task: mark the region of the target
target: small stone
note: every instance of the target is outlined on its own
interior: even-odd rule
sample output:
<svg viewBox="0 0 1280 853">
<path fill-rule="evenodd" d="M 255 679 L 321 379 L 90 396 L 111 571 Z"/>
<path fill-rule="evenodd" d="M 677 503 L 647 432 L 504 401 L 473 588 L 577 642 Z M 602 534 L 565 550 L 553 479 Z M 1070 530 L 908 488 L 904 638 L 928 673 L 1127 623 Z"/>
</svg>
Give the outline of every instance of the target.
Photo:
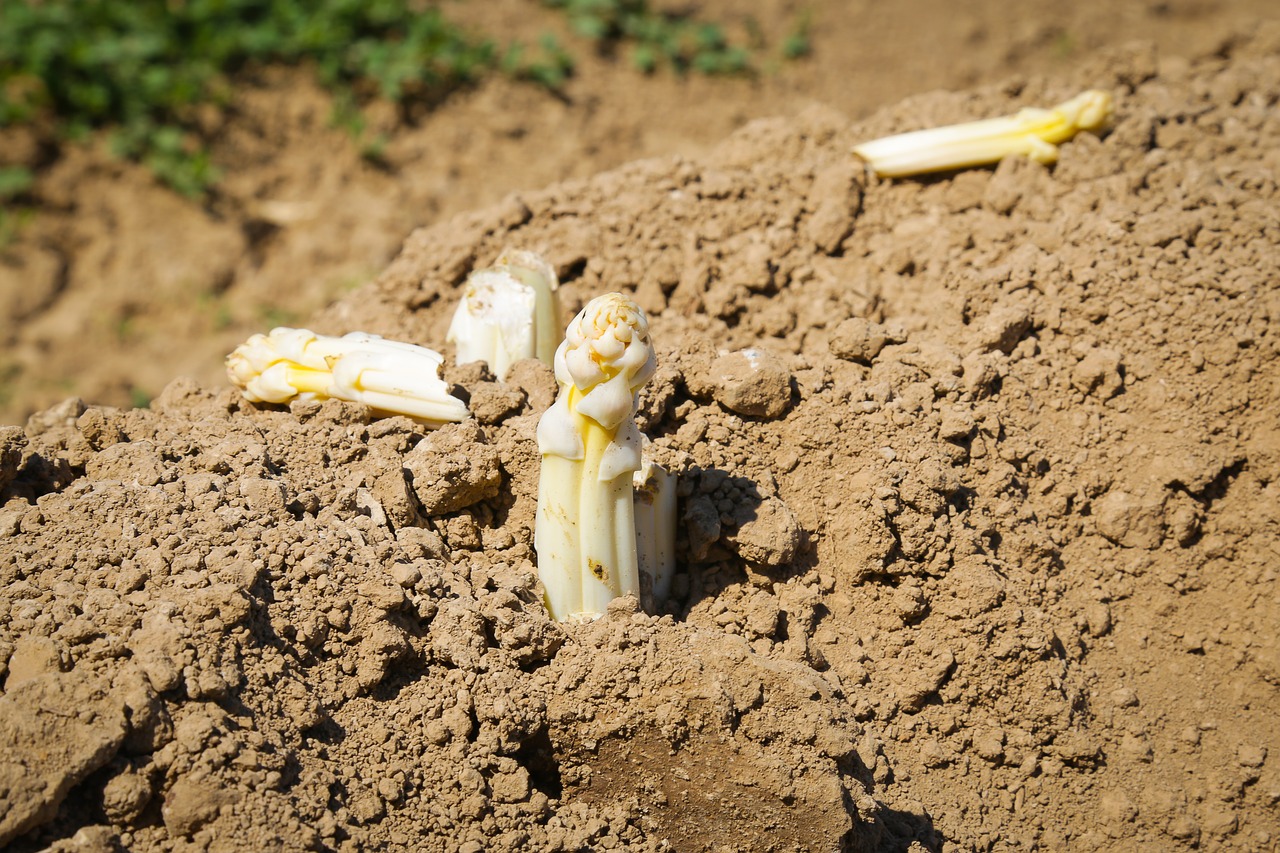
<svg viewBox="0 0 1280 853">
<path fill-rule="evenodd" d="M 726 541 L 738 556 L 756 565 L 768 568 L 778 568 L 789 564 L 795 557 L 799 550 L 801 542 L 801 529 L 795 514 L 782 500 L 775 497 L 766 497 L 739 525 L 736 531 L 726 537 Z"/>
<path fill-rule="evenodd" d="M 482 794 L 477 793 L 465 798 L 461 803 L 459 807 L 459 811 L 462 816 L 471 820 L 478 820 L 483 817 L 489 806 L 489 800 Z"/>
<path fill-rule="evenodd" d="M 90 408 L 77 420 L 77 426 L 92 449 L 101 450 L 107 447 L 126 440 L 126 436 L 114 421 L 109 420 L 101 408 Z"/>
<path fill-rule="evenodd" d="M 1120 751 L 1128 759 L 1141 763 L 1150 763 L 1153 759 L 1153 752 L 1146 738 L 1127 733 L 1121 738 Z"/>
<path fill-rule="evenodd" d="M 1086 607 L 1084 616 L 1088 632 L 1092 637 L 1102 637 L 1108 633 L 1112 625 L 1110 610 L 1107 604 L 1103 602 L 1094 602 Z M 1133 703 L 1136 704 L 1136 696 Z"/>
<path fill-rule="evenodd" d="M 1191 841 L 1199 837 L 1199 829 L 1197 824 L 1189 817 L 1185 815 L 1180 815 L 1173 818 L 1167 826 L 1166 831 L 1169 835 L 1176 839 L 1186 841 Z"/>
<path fill-rule="evenodd" d="M 179 836 L 187 836 L 214 818 L 223 805 L 234 803 L 238 798 L 237 794 L 223 789 L 210 779 L 193 780 L 189 777 L 183 777 L 176 782 L 167 794 L 161 812 L 164 822 L 170 833 Z"/>
<path fill-rule="evenodd" d="M 532 410 L 537 413 L 542 412 L 552 404 L 558 392 L 558 385 L 551 367 L 536 359 L 531 358 L 518 361 L 511 365 L 506 378 L 507 385 L 523 391 Z"/>
<path fill-rule="evenodd" d="M 979 350 L 969 353 L 962 361 L 963 379 L 966 390 L 978 396 L 983 396 L 990 393 L 1001 376 L 1001 369 L 1000 356 Z"/>
<path fill-rule="evenodd" d="M 396 562 L 392 564 L 390 571 L 392 578 L 396 584 L 405 589 L 412 589 L 421 578 L 421 572 L 412 564 Z"/>
<path fill-rule="evenodd" d="M 939 436 L 942 440 L 951 442 L 962 441 L 970 437 L 976 425 L 975 418 L 967 411 L 956 410 L 948 408 L 943 411 L 939 432 Z"/>
<path fill-rule="evenodd" d="M 710 374 L 716 400 L 733 412 L 751 417 L 776 418 L 784 414 L 790 406 L 792 375 L 777 356 L 756 348 L 751 348 L 719 357 L 711 365 Z"/>
<path fill-rule="evenodd" d="M 483 424 L 497 424 L 519 411 L 526 402 L 526 394 L 523 390 L 513 387 L 505 387 L 496 383 L 483 383 L 472 389 L 468 406 L 476 420 Z"/>
<path fill-rule="evenodd" d="M 497 495 L 501 484 L 498 451 L 487 442 L 478 424 L 470 422 L 447 425 L 429 435 L 404 457 L 404 467 L 411 472 L 412 487 L 426 515 L 433 516 L 451 513 Z"/>
<path fill-rule="evenodd" d="M 862 188 L 860 181 L 860 166 L 851 158 L 842 158 L 822 168 L 814 177 L 806 204 L 812 213 L 805 226 L 806 234 L 818 249 L 828 254 L 835 254 L 853 229 L 855 218 L 861 206 Z"/>
<path fill-rule="evenodd" d="M 1127 547 L 1153 549 L 1159 546 L 1164 538 L 1164 495 L 1160 493 L 1135 494 L 1117 489 L 1109 492 L 1094 503 L 1093 512 L 1098 531 L 1110 541 Z"/>
<path fill-rule="evenodd" d="M 400 587 L 378 580 L 372 579 L 361 584 L 359 588 L 360 593 L 375 607 L 382 611 L 391 612 L 399 609 L 404 605 L 405 597 L 403 591 Z"/>
<path fill-rule="evenodd" d="M 1123 388 L 1123 379 L 1121 375 L 1121 356 L 1117 351 L 1105 349 L 1095 349 L 1088 353 L 1072 370 L 1071 379 L 1073 386 L 1084 394 L 1092 393 L 1104 400 L 1116 395 Z"/>
<path fill-rule="evenodd" d="M 1250 768 L 1261 768 L 1265 762 L 1268 752 L 1265 746 L 1253 744 L 1240 745 L 1237 754 L 1238 763 L 1243 767 Z"/>
<path fill-rule="evenodd" d="M 154 794 L 154 787 L 147 774 L 126 767 L 124 771 L 113 777 L 104 786 L 102 794 L 102 805 L 104 813 L 109 820 L 119 823 L 129 823 L 136 819 L 144 810 Z"/>
<path fill-rule="evenodd" d="M 381 798 L 389 802 L 399 802 L 403 796 L 403 788 L 401 783 L 390 777 L 385 777 L 378 781 L 378 793 Z"/>
<path fill-rule="evenodd" d="M 530 780 L 528 772 L 524 767 L 517 766 L 511 772 L 496 774 L 489 782 L 494 800 L 499 803 L 511 803 L 522 802 L 529 796 L 530 788 Z"/>
<path fill-rule="evenodd" d="M 978 330 L 978 343 L 981 348 L 989 351 L 998 350 L 1008 355 L 1031 329 L 1031 316 L 1025 308 L 1014 306 L 1002 306 L 994 309 L 987 317 Z"/>
<path fill-rule="evenodd" d="M 388 523 L 387 514 L 381 501 L 367 488 L 361 487 L 356 490 L 355 505 L 357 510 L 360 514 L 369 518 L 378 526 L 386 527 Z"/>
<path fill-rule="evenodd" d="M 859 317 L 843 320 L 833 330 L 828 343 L 829 350 L 838 358 L 869 364 L 877 357 L 886 344 L 890 342 L 891 337 L 887 329 L 883 326 Z"/>
<path fill-rule="evenodd" d="M 426 528 L 412 527 L 404 527 L 396 530 L 396 537 L 397 545 L 411 558 L 421 557 L 439 559 L 448 557 L 448 548 L 439 534 L 432 530 Z"/>
<path fill-rule="evenodd" d="M 994 763 L 998 763 L 1005 757 L 1003 748 L 1005 740 L 1003 732 L 994 731 L 981 734 L 974 739 L 974 748 L 978 755 L 985 760 Z"/>
<path fill-rule="evenodd" d="M 922 762 L 926 767 L 933 768 L 944 766 L 951 760 L 946 751 L 936 739 L 929 739 L 920 747 L 920 757 Z"/>
<path fill-rule="evenodd" d="M 282 482 L 258 478 L 245 478 L 239 482 L 240 493 L 244 498 L 250 510 L 255 513 L 266 514 L 284 513 L 287 503 L 287 495 L 285 486 Z"/>
<path fill-rule="evenodd" d="M 682 519 L 689 539 L 690 556 L 696 561 L 704 559 L 712 545 L 721 537 L 721 523 L 719 513 L 713 501 L 707 495 L 697 495 L 687 501 Z"/>
<path fill-rule="evenodd" d="M 354 795 L 348 803 L 349 810 L 357 822 L 361 824 L 367 824 L 377 821 L 385 815 L 385 806 L 381 798 L 372 792 L 363 791 Z"/>
<path fill-rule="evenodd" d="M 1236 832 L 1239 826 L 1238 816 L 1229 805 L 1207 808 L 1202 817 L 1202 824 L 1205 831 L 1216 836 L 1225 836 Z"/>
</svg>

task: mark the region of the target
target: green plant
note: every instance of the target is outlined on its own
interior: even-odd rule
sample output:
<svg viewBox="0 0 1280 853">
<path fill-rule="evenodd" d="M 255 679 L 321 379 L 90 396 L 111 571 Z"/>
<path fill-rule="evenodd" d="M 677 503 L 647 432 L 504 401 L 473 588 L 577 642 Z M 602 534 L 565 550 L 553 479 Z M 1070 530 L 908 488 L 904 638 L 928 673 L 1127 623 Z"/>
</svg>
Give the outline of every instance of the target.
<svg viewBox="0 0 1280 853">
<path fill-rule="evenodd" d="M 810 10 L 806 9 L 797 16 L 795 22 L 782 43 L 782 56 L 788 60 L 794 60 L 808 56 L 812 51 L 811 33 L 812 25 L 812 14 Z"/>
<path fill-rule="evenodd" d="M 236 78 L 272 63 L 309 66 L 335 95 L 334 122 L 350 131 L 367 159 L 381 163 L 387 141 L 379 136 L 367 141 L 361 105 L 378 96 L 395 102 L 432 101 L 495 70 L 558 91 L 575 70 L 573 56 L 548 33 L 531 46 L 517 42 L 500 51 L 491 39 L 466 32 L 424 0 L 61 0 L 0 0 L 0 126 L 27 121 L 52 130 L 62 139 L 81 140 L 97 129 L 110 128 L 111 147 L 119 156 L 145 163 L 163 182 L 187 196 L 201 197 L 220 177 L 208 153 L 207 105 L 229 107 Z M 734 74 L 750 72 L 753 49 L 730 43 L 719 25 L 650 9 L 647 0 L 543 0 L 568 15 L 575 30 L 608 51 L 625 47 L 634 66 L 646 73 L 667 66 L 681 73 Z M 0 172 L 0 204 L 6 200 L 5 188 L 23 176 Z M 784 48 L 786 55 L 800 55 L 800 36 L 792 34 Z"/>
<path fill-rule="evenodd" d="M 6 249 L 21 229 L 33 220 L 34 212 L 28 208 L 8 209 L 0 204 L 0 251 Z"/>
<path fill-rule="evenodd" d="M 197 297 L 197 303 L 201 315 L 207 318 L 211 327 L 215 331 L 222 331 L 231 327 L 235 319 L 231 308 L 222 292 L 216 289 L 210 289 L 199 293 Z"/>
<path fill-rule="evenodd" d="M 0 250 L 6 248 L 22 226 L 29 222 L 33 215 L 30 210 L 22 208 L 14 209 L 10 207 L 10 202 L 28 190 L 34 182 L 34 174 L 26 167 L 0 167 Z"/>
<path fill-rule="evenodd" d="M 629 45 L 631 61 L 636 68 L 647 73 L 663 66 L 671 67 L 679 73 L 690 71 L 714 75 L 747 73 L 751 71 L 750 54 L 746 47 L 730 44 L 719 24 L 697 21 L 688 16 L 663 13 L 650 8 L 647 0 L 544 0 L 547 6 L 563 10 L 576 33 L 599 43 L 605 50 L 613 50 L 622 45 Z"/>
<path fill-rule="evenodd" d="M 10 404 L 15 396 L 14 384 L 23 371 L 17 362 L 2 360 L 0 364 L 0 406 L 6 406 Z"/>
<path fill-rule="evenodd" d="M 30 170 L 24 167 L 0 167 L 0 202 L 5 202 L 29 189 L 34 181 L 34 175 Z"/>
<path fill-rule="evenodd" d="M 537 49 L 530 55 L 527 46 L 520 42 L 510 44 L 502 61 L 503 71 L 512 77 L 531 81 L 554 91 L 561 89 L 574 70 L 575 63 L 572 57 L 560 44 L 554 35 L 547 33 L 540 37 Z"/>
<path fill-rule="evenodd" d="M 257 311 L 258 315 L 264 325 L 272 328 L 291 325 L 299 321 L 297 313 L 281 306 L 273 305 L 259 305 Z"/>
<path fill-rule="evenodd" d="M 101 0 L 0 0 L 0 125 L 50 117 L 64 137 L 81 138 L 94 128 L 113 127 L 113 147 L 121 155 L 147 163 L 164 182 L 189 195 L 199 195 L 217 179 L 194 116 L 196 104 L 229 102 L 232 76 L 257 65 L 275 62 L 311 64 L 327 87 L 359 97 L 381 96 L 393 100 L 434 96 L 475 79 L 498 62 L 492 42 L 471 36 L 444 19 L 439 10 L 404 0 L 226 0 L 132 0 L 118 3 Z"/>
<path fill-rule="evenodd" d="M 153 396 L 150 392 L 138 386 L 129 386 L 130 407 L 137 409 L 146 409 L 150 407 Z"/>
<path fill-rule="evenodd" d="M 4 250 L 14 238 L 19 229 L 31 219 L 31 211 L 24 209 L 11 209 L 10 202 L 15 198 L 26 192 L 31 186 L 34 180 L 33 172 L 24 167 L 0 167 L 0 251 Z"/>
</svg>

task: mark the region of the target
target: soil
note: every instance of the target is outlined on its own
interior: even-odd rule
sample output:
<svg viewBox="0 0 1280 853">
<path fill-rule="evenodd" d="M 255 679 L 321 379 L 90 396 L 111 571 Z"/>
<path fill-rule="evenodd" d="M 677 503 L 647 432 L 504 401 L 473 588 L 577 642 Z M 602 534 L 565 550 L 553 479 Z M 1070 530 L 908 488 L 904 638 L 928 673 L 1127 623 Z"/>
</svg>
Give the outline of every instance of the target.
<svg viewBox="0 0 1280 853">
<path fill-rule="evenodd" d="M 48 138 L 28 131 L 0 131 L 0 166 L 27 165 L 38 173 L 15 239 L 0 249 L 0 423 L 22 424 L 30 414 L 72 395 L 113 406 L 143 405 L 178 374 L 212 385 L 222 381 L 221 357 L 250 335 L 277 325 L 301 325 L 315 311 L 376 276 L 412 230 L 560 180 L 584 178 L 646 156 L 701 156 L 752 119 L 792 115 L 818 102 L 858 119 L 917 92 L 1001 83 L 1020 75 L 1086 67 L 1098 51 L 1137 39 L 1155 44 L 1164 56 L 1213 55 L 1275 12 L 1271 0 L 1181 0 L 1141 3 L 1079 2 L 1013 10 L 1001 0 L 966 3 L 962 16 L 941 0 L 904 0 L 892 6 L 845 0 L 710 0 L 696 4 L 703 19 L 719 21 L 740 44 L 765 36 L 755 80 L 636 75 L 623 57 L 598 56 L 565 30 L 562 15 L 534 0 L 446 2 L 446 14 L 504 43 L 552 31 L 573 48 L 580 67 L 561 95 L 496 78 L 441 103 L 399 110 L 373 103 L 366 112 L 367 128 L 359 141 L 334 121 L 334 104 L 306 70 L 262 69 L 239 76 L 231 103 L 198 115 L 224 179 L 205 204 L 189 202 L 160 187 L 144 168 L 113 159 L 103 138 L 88 146 L 52 145 Z M 788 64 L 778 59 L 783 36 L 808 17 L 813 57 Z M 361 149 L 383 138 L 379 157 L 365 158 Z"/>
<path fill-rule="evenodd" d="M 192 224 L 194 251 L 176 251 L 171 233 L 83 239 L 56 297 L 28 316 L 57 315 L 82 264 L 112 277 L 170 263 L 161 283 L 216 269 L 229 294 L 362 262 L 334 247 L 370 245 L 417 218 L 395 202 L 437 194 L 439 222 L 413 232 L 377 279 L 307 317 L 319 332 L 363 330 L 440 347 L 464 277 L 511 246 L 542 251 L 561 273 L 566 313 L 606 289 L 631 292 L 649 314 L 660 369 L 641 396 L 640 426 L 679 480 L 679 569 L 671 598 L 646 612 L 622 598 L 595 624 L 556 626 L 542 609 L 531 540 L 538 464 L 534 427 L 555 393 L 549 368 L 523 361 L 502 384 L 473 364 L 447 368 L 476 419 L 436 431 L 340 402 L 256 406 L 208 375 L 170 381 L 145 410 L 65 400 L 0 433 L 0 835 L 12 850 L 670 850 L 751 851 L 1274 850 L 1280 847 L 1280 644 L 1279 339 L 1280 25 L 1261 22 L 1225 41 L 1191 19 L 1202 6 L 1064 10 L 1089 50 L 1049 68 L 1042 53 L 957 52 L 969 90 L 912 95 L 880 109 L 836 81 L 813 89 L 828 105 L 795 103 L 811 64 L 755 84 L 759 103 L 709 108 L 703 128 L 656 129 L 637 111 L 640 160 L 600 173 L 552 119 L 575 116 L 599 133 L 574 102 L 527 113 L 530 91 L 492 83 L 449 109 L 500 109 L 520 136 L 489 148 L 496 175 L 541 139 L 555 152 L 525 165 L 528 181 L 480 182 L 466 197 L 410 188 L 412 169 L 339 180 L 323 169 L 280 180 L 327 211 L 310 226 L 280 224 L 254 249 L 232 217 L 221 250 Z M 886 133 L 1056 102 L 1093 86 L 1116 95 L 1115 128 L 1068 143 L 1052 169 L 1023 160 L 921 180 L 878 181 L 848 155 L 854 143 Z M 119 167 L 99 164 L 64 179 L 68 199 L 91 187 L 118 223 L 199 215 Z M 1098 50 L 1125 14 L 1168 23 L 1181 54 L 1137 44 Z M 991 16 L 948 37 L 1055 31 Z M 287 169 L 247 130 L 261 173 Z M 947 65 L 944 38 L 915 83 Z M 740 84 L 690 80 L 703 99 Z M 943 28 L 938 14 L 919 18 L 911 40 Z M 819 57 L 841 25 L 814 31 Z M 744 121 L 789 99 L 782 117 Z M 156 371 L 186 368 L 171 351 Z M 106 376 L 106 354 L 81 355 Z"/>
</svg>

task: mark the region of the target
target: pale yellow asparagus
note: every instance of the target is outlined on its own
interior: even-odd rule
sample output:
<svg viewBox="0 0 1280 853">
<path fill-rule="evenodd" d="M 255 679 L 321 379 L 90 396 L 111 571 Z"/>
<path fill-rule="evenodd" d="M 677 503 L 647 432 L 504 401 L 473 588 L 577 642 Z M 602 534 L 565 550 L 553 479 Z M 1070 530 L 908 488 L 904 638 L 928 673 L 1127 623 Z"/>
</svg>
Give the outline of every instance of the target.
<svg viewBox="0 0 1280 853">
<path fill-rule="evenodd" d="M 448 393 L 448 387 L 439 374 L 443 356 L 427 348 L 389 340 L 359 331 L 342 337 L 322 336 L 309 330 L 280 327 L 266 335 L 256 334 L 226 357 L 227 375 L 251 402 L 286 403 L 295 398 L 320 399 L 331 398 L 367 404 L 378 413 L 407 415 L 431 427 L 463 420 L 469 415 L 465 404 Z"/>
<path fill-rule="evenodd" d="M 647 605 L 654 605 L 669 598 L 675 567 L 676 476 L 646 456 L 633 477 L 637 559 L 642 591 L 648 586 L 649 598 Z"/>
<path fill-rule="evenodd" d="M 1026 108 L 1013 115 L 906 133 L 879 139 L 856 146 L 853 152 L 866 161 L 877 174 L 886 177 L 900 177 L 993 164 L 1010 155 L 1023 155 L 1044 164 L 1056 163 L 1059 145 L 1082 131 L 1100 131 L 1109 125 L 1113 112 L 1112 95 L 1102 90 L 1089 90 L 1050 109 Z"/>
<path fill-rule="evenodd" d="M 593 619 L 603 614 L 612 598 L 640 592 L 633 497 L 633 473 L 641 467 L 641 437 L 634 420 L 637 390 L 651 377 L 657 363 L 644 314 L 634 301 L 616 292 L 593 299 L 571 322 L 553 360 L 560 393 L 538 424 L 537 437 L 542 459 L 535 536 L 539 575 L 545 588 L 547 608 L 556 620 Z"/>
<path fill-rule="evenodd" d="M 463 294 L 452 320 L 445 340 L 456 345 L 456 362 L 485 361 L 498 379 L 505 379 L 511 364 L 520 359 L 535 357 L 550 365 L 560 339 L 557 296 L 558 280 L 552 267 L 534 252 L 508 250 L 500 256 L 496 266 L 471 273 L 464 286 Z"/>
</svg>

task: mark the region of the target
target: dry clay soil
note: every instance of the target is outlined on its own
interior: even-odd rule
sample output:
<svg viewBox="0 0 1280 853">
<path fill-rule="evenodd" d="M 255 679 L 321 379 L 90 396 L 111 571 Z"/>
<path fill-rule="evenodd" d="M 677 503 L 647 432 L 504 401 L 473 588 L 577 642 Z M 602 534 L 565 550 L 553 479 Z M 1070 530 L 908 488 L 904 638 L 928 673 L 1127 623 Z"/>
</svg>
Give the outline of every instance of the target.
<svg viewBox="0 0 1280 853">
<path fill-rule="evenodd" d="M 963 92 L 917 96 L 857 122 L 829 107 L 751 123 L 699 157 L 663 157 L 524 193 L 414 233 L 383 275 L 313 318 L 320 332 L 360 329 L 439 346 L 465 276 L 510 245 L 542 251 L 561 272 L 566 312 L 606 289 L 630 291 L 649 313 L 661 368 L 640 397 L 640 425 L 680 481 L 679 571 L 672 597 L 647 614 L 626 598 L 595 624 L 556 626 L 541 607 L 531 540 L 538 465 L 534 426 L 556 390 L 547 367 L 523 361 L 504 384 L 474 364 L 447 368 L 475 419 L 433 432 L 341 402 L 258 408 L 220 385 L 175 380 L 144 411 L 63 402 L 0 434 L 0 842 L 16 850 L 928 850 L 1275 850 L 1280 842 L 1280 608 L 1276 566 L 1280 556 L 1280 287 L 1280 28 L 1267 24 L 1214 55 L 1188 61 L 1133 47 L 1070 70 Z M 848 155 L 859 139 L 1056 101 L 1095 85 L 1116 95 L 1115 128 L 1068 143 L 1053 169 L 1021 160 L 921 181 L 877 181 Z"/>
<path fill-rule="evenodd" d="M 0 221 L 0 424 L 24 424 L 29 415 L 73 395 L 98 404 L 143 405 L 176 376 L 188 375 L 211 387 L 222 381 L 221 358 L 245 338 L 275 325 L 301 325 L 318 309 L 378 275 L 413 229 L 495 203 L 514 191 L 533 191 L 565 179 L 586 178 L 640 158 L 676 155 L 702 158 L 749 119 L 793 115 L 818 102 L 857 120 L 916 92 L 1013 82 L 1024 75 L 1085 68 L 1099 52 L 1140 38 L 1155 43 L 1165 57 L 1211 56 L 1276 13 L 1275 0 L 1170 0 L 1008 4 L 1007 0 L 968 0 L 961 10 L 947 0 L 701 0 L 696 4 L 659 0 L 654 7 L 695 9 L 701 18 L 722 23 L 738 44 L 764 36 L 755 60 L 763 72 L 753 79 L 634 74 L 626 51 L 600 56 L 566 30 L 564 16 L 537 0 L 442 0 L 446 15 L 503 43 L 555 32 L 577 57 L 577 73 L 558 94 L 496 77 L 430 105 L 369 104 L 360 141 L 334 122 L 334 103 L 306 70 L 249 69 L 236 76 L 228 103 L 195 114 L 222 179 L 203 203 L 186 201 L 158 184 L 145 168 L 114 159 L 103 137 L 88 145 L 59 144 L 51 133 L 0 127 L 0 166 L 26 166 L 37 175 L 33 188 L 15 206 L 32 210 L 5 245 L 6 223 Z M 793 63 L 779 60 L 782 37 L 808 19 L 813 56 Z M 361 146 L 382 139 L 378 159 L 362 159 Z"/>
</svg>

